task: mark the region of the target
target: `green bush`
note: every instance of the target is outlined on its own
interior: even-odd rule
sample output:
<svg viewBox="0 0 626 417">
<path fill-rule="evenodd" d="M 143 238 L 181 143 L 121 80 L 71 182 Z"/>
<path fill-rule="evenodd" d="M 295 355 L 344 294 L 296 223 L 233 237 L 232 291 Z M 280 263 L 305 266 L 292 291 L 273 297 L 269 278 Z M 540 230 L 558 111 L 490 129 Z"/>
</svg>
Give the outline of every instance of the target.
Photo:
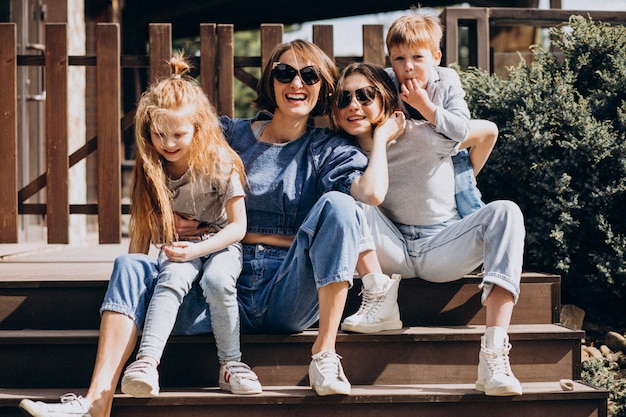
<svg viewBox="0 0 626 417">
<path fill-rule="evenodd" d="M 569 21 L 550 30 L 553 45 L 559 53 L 550 53 L 535 47 L 531 65 L 520 59 L 520 66 L 509 68 L 506 79 L 474 69 L 460 73 L 473 117 L 493 120 L 500 129 L 499 140 L 487 165 L 478 178 L 479 186 L 486 200 L 509 199 L 518 203 L 524 212 L 527 232 L 524 269 L 555 273 L 562 275 L 562 302 L 575 304 L 586 310 L 588 319 L 597 324 L 625 326 L 626 286 L 626 153 L 625 144 L 626 120 L 626 29 L 622 26 L 612 26 L 574 15 Z"/>
<path fill-rule="evenodd" d="M 619 372 L 611 371 L 608 364 L 602 359 L 591 359 L 582 362 L 582 366 L 581 379 L 585 382 L 594 386 L 607 390 L 609 393 L 609 397 L 612 403 L 612 413 L 609 414 L 618 417 L 622 417 L 626 416 L 626 379 L 622 378 Z"/>
</svg>

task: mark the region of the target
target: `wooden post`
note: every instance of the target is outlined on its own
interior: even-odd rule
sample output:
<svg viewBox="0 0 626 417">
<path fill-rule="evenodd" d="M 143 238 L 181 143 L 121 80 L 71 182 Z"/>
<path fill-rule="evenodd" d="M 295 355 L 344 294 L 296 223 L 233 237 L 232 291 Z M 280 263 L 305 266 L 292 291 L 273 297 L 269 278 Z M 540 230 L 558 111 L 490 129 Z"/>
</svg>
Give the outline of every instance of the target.
<svg viewBox="0 0 626 417">
<path fill-rule="evenodd" d="M 330 58 L 334 63 L 335 59 L 334 49 L 333 32 L 333 25 L 313 25 L 312 30 L 312 35 L 313 42 L 325 52 Z"/>
<path fill-rule="evenodd" d="M 217 26 L 218 40 L 218 53 L 217 57 L 218 79 L 218 101 L 217 110 L 220 115 L 225 115 L 230 117 L 234 117 L 234 28 L 232 24 L 221 24 Z"/>
<path fill-rule="evenodd" d="M 273 50 L 276 45 L 283 42 L 284 25 L 280 24 L 262 24 L 260 32 L 261 40 L 261 71 L 266 66 Z"/>
<path fill-rule="evenodd" d="M 172 55 L 172 41 L 171 24 L 159 23 L 154 23 L 149 25 L 149 60 L 150 70 L 149 81 L 151 84 L 165 77 L 170 76 L 170 69 L 168 63 Z"/>
<path fill-rule="evenodd" d="M 18 188 L 17 147 L 17 32 L 15 23 L 0 23 L 0 79 L 3 85 L 3 90 L 0 96 L 0 130 L 3 134 L 0 138 L 0 154 L 4 160 L 0 166 L 0 243 L 18 243 Z"/>
<path fill-rule="evenodd" d="M 96 51 L 97 57 L 96 80 L 97 118 L 98 209 L 99 243 L 119 243 L 121 239 L 121 190 L 120 155 L 121 137 L 120 126 L 121 90 L 120 42 L 119 25 L 110 23 L 98 23 L 96 30 Z"/>
<path fill-rule="evenodd" d="M 313 42 L 323 50 L 330 58 L 335 63 L 333 32 L 333 25 L 313 25 Z M 330 127 L 331 125 L 330 119 L 328 115 L 315 117 L 314 123 L 315 127 Z"/>
<path fill-rule="evenodd" d="M 200 79 L 202 87 L 212 103 L 216 103 L 216 86 L 217 72 L 216 59 L 217 55 L 216 46 L 217 39 L 216 24 L 212 23 L 213 24 L 200 24 Z"/>
<path fill-rule="evenodd" d="M 384 66 L 386 65 L 386 60 L 384 36 L 384 25 L 363 25 L 363 61 L 378 64 Z"/>
<path fill-rule="evenodd" d="M 459 26 L 466 25 L 470 28 L 469 39 L 469 46 L 470 52 L 476 55 L 470 61 L 470 65 L 488 71 L 490 70 L 490 50 L 489 12 L 489 8 L 445 8 L 441 15 L 442 22 L 445 28 L 443 54 L 443 65 L 447 66 L 453 63 L 458 63 L 458 45 L 459 37 L 458 30 Z"/>
<path fill-rule="evenodd" d="M 46 84 L 46 103 L 45 107 L 46 121 L 46 141 L 47 173 L 46 186 L 48 243 L 69 243 L 69 190 L 68 125 L 68 99 L 67 95 L 68 81 L 67 24 L 63 23 L 46 24 L 45 76 Z"/>
</svg>

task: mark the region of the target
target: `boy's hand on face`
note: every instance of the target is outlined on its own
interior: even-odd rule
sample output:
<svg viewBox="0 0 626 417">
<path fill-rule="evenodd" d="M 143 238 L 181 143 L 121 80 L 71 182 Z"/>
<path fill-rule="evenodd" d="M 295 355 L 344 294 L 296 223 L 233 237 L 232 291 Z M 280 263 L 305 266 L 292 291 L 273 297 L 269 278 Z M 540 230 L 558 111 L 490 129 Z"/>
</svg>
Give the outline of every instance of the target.
<svg viewBox="0 0 626 417">
<path fill-rule="evenodd" d="M 433 127 L 436 123 L 435 117 L 436 115 L 436 107 L 429 97 L 426 88 L 426 82 L 421 85 L 420 81 L 413 79 L 407 79 L 402 85 L 400 95 L 401 99 L 420 113 Z"/>
<path fill-rule="evenodd" d="M 401 99 L 420 112 L 423 113 L 428 110 L 428 106 L 432 104 L 425 89 L 426 85 L 414 78 L 412 79 L 408 79 L 401 85 Z"/>
</svg>

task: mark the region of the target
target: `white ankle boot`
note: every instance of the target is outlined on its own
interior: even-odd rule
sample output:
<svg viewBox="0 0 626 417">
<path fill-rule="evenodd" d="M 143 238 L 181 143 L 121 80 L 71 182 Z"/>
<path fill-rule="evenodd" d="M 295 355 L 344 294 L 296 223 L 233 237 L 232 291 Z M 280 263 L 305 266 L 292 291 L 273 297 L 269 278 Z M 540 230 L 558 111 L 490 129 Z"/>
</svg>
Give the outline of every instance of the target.
<svg viewBox="0 0 626 417">
<path fill-rule="evenodd" d="M 503 329 L 491 327 L 487 329 L 487 334 L 481 337 L 481 349 L 479 354 L 478 377 L 475 385 L 476 390 L 484 392 L 487 396 L 505 396 L 522 395 L 522 388 L 520 383 L 514 375 L 511 369 L 508 355 L 511 348 L 508 337 Z"/>
<path fill-rule="evenodd" d="M 395 274 L 390 278 L 384 274 L 376 274 L 373 273 L 364 275 L 362 279 L 363 287 L 361 292 L 362 298 L 361 306 L 357 312 L 349 317 L 345 318 L 341 326 L 341 330 L 362 333 L 373 333 L 385 330 L 394 330 L 402 328 L 397 300 L 398 289 L 400 281 L 400 275 Z"/>
</svg>

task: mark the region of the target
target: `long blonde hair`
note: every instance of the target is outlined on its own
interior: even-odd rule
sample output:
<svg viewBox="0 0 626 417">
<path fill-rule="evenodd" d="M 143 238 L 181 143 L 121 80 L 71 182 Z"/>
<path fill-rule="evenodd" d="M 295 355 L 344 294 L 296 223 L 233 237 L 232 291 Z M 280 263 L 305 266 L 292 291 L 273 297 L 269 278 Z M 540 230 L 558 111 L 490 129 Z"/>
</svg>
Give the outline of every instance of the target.
<svg viewBox="0 0 626 417">
<path fill-rule="evenodd" d="M 135 118 L 135 132 L 136 158 L 130 192 L 131 202 L 131 217 L 129 226 L 130 244 L 129 252 L 147 253 L 151 242 L 156 243 L 170 242 L 177 239 L 171 191 L 168 187 L 168 178 L 163 166 L 164 160 L 152 144 L 150 133 L 151 129 L 158 129 L 159 120 L 165 112 L 187 108 L 192 109 L 190 117 L 195 129 L 189 155 L 189 173 L 192 181 L 206 176 L 218 185 L 230 180 L 233 171 L 239 174 L 243 184 L 245 175 L 243 165 L 239 157 L 230 147 L 224 137 L 215 109 L 202 89 L 188 73 L 190 66 L 182 53 L 176 53 L 170 61 L 171 77 L 159 81 L 149 87 L 142 95 L 139 101 Z"/>
</svg>

